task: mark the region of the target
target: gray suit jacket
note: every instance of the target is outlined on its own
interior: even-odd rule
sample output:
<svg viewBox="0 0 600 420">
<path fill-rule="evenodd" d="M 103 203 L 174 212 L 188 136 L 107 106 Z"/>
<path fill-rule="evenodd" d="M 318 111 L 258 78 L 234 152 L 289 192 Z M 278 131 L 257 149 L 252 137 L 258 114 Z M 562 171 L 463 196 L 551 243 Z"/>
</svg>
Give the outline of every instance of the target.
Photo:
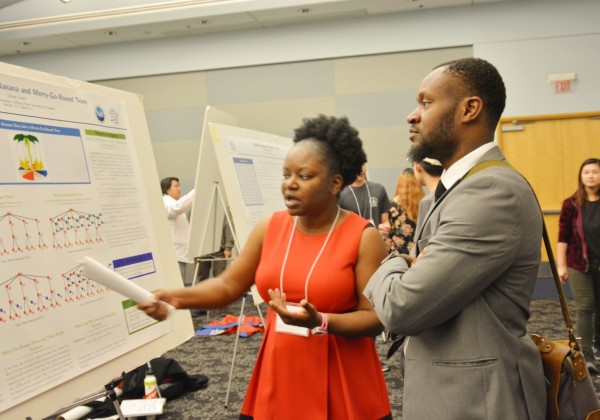
<svg viewBox="0 0 600 420">
<path fill-rule="evenodd" d="M 403 405 L 403 419 L 545 419 L 546 393 L 541 358 L 526 329 L 531 298 L 536 281 L 540 257 L 542 230 L 541 213 L 533 193 L 524 179 L 516 172 L 508 168 L 495 166 L 476 173 L 455 184 L 429 212 L 421 231 L 417 233 L 419 252 L 427 248 L 410 270 L 402 258 L 393 258 L 384 262 L 370 280 L 364 291 L 385 327 L 395 333 L 410 336 L 406 351 Z M 505 159 L 496 146 L 486 153 L 480 161 Z"/>
</svg>

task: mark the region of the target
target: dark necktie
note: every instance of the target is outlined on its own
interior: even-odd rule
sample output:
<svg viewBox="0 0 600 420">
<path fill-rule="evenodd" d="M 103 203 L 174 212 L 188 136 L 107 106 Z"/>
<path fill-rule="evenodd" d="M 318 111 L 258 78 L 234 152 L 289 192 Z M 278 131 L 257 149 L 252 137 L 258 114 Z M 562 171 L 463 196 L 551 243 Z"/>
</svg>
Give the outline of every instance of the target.
<svg viewBox="0 0 600 420">
<path fill-rule="evenodd" d="M 439 180 L 434 194 L 434 201 L 437 202 L 442 195 L 446 192 L 446 188 L 443 184 L 441 180 Z"/>
</svg>

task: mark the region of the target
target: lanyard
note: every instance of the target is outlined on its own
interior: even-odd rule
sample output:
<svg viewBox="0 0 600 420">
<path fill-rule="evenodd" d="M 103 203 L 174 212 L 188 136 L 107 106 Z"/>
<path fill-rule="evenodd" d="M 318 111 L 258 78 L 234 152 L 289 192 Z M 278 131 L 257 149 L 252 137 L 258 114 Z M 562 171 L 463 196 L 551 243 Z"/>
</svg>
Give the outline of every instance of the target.
<svg viewBox="0 0 600 420">
<path fill-rule="evenodd" d="M 305 281 L 305 298 L 308 302 L 308 287 L 311 275 L 327 244 L 331 236 L 339 218 L 341 209 L 338 205 L 336 216 L 332 224 L 325 240 L 310 269 Z M 284 292 L 283 283 L 284 270 L 286 265 L 294 235 L 297 225 L 298 217 L 295 215 L 292 229 L 284 257 L 283 263 L 281 268 L 280 277 L 280 289 L 282 293 Z"/>
<path fill-rule="evenodd" d="M 368 198 L 369 218 L 372 222 L 373 218 L 372 216 L 371 195 L 370 190 L 367 181 L 365 181 L 365 185 L 367 190 Z M 352 187 L 352 186 L 349 185 L 348 187 L 352 193 L 356 203 L 358 211 L 358 215 L 362 217 L 362 215 L 358 199 Z"/>
</svg>

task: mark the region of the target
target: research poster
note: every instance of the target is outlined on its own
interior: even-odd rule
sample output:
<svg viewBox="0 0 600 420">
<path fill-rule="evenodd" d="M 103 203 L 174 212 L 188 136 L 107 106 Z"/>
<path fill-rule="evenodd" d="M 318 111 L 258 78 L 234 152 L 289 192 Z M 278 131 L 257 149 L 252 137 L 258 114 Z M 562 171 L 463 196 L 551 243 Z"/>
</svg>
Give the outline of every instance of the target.
<svg viewBox="0 0 600 420">
<path fill-rule="evenodd" d="M 54 84 L 0 73 L 0 338 L 0 413 L 47 390 L 169 332 L 173 327 L 170 321 L 158 323 L 136 309 L 136 303 L 82 276 L 80 264 L 83 256 L 89 256 L 149 291 L 162 287 L 161 274 L 163 267 L 156 248 L 157 239 L 146 203 L 146 193 L 125 104 L 121 100 L 78 89 L 78 85 Z"/>
<path fill-rule="evenodd" d="M 243 246 L 251 230 L 259 220 L 275 212 L 286 208 L 281 191 L 281 184 L 283 177 L 283 164 L 286 156 L 293 142 L 289 138 L 243 128 L 211 123 L 209 124 L 217 158 L 234 219 L 237 236 Z"/>
</svg>

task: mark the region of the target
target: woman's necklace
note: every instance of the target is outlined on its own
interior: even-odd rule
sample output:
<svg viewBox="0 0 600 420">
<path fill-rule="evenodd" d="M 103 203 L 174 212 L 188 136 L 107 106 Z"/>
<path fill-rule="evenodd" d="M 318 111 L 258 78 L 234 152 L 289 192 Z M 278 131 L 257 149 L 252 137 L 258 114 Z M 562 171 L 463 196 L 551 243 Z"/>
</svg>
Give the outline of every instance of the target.
<svg viewBox="0 0 600 420">
<path fill-rule="evenodd" d="M 326 238 L 309 271 L 306 278 L 305 283 L 305 298 L 308 302 L 308 287 L 311 275 L 327 244 L 330 238 L 339 218 L 341 211 L 339 204 L 337 208 L 337 213 L 335 218 L 330 228 Z M 292 229 L 284 257 L 283 263 L 281 268 L 280 277 L 280 289 L 282 293 L 284 292 L 283 283 L 284 272 L 294 235 L 297 225 L 298 221 L 298 217 L 295 215 Z"/>
</svg>

